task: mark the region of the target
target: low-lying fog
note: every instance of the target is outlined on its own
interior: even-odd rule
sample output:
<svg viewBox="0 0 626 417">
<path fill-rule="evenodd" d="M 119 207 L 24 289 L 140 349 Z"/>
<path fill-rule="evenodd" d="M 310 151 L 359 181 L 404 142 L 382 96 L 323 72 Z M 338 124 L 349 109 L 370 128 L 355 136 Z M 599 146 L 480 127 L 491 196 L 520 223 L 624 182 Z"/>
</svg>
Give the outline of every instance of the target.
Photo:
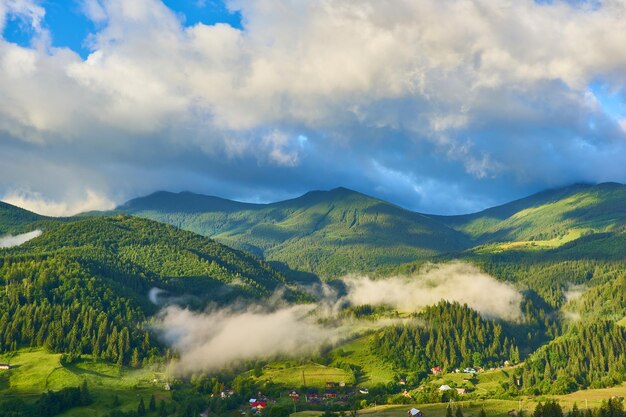
<svg viewBox="0 0 626 417">
<path fill-rule="evenodd" d="M 34 230 L 26 233 L 13 236 L 13 235 L 0 236 L 0 248 L 8 248 L 18 246 L 24 243 L 41 235 L 43 231 L 39 230 Z"/>
<path fill-rule="evenodd" d="M 173 305 L 165 306 L 158 316 L 155 326 L 164 340 L 181 355 L 175 371 L 185 373 L 201 370 L 214 370 L 244 361 L 279 356 L 295 357 L 314 353 L 323 345 L 334 344 L 353 336 L 356 332 L 388 325 L 398 321 L 387 319 L 376 321 L 360 321 L 352 319 L 319 321 L 320 319 L 334 317 L 342 305 L 388 305 L 399 311 L 413 312 L 443 300 L 467 304 L 486 317 L 507 320 L 516 320 L 521 316 L 520 307 L 522 296 L 512 285 L 499 281 L 469 264 L 457 262 L 447 264 L 429 265 L 416 274 L 409 276 L 395 276 L 376 280 L 363 276 L 349 276 L 342 279 L 348 292 L 341 297 L 328 286 L 323 286 L 318 304 L 291 305 L 273 303 L 264 306 L 254 305 L 210 309 L 204 312 L 195 312 Z"/>
</svg>

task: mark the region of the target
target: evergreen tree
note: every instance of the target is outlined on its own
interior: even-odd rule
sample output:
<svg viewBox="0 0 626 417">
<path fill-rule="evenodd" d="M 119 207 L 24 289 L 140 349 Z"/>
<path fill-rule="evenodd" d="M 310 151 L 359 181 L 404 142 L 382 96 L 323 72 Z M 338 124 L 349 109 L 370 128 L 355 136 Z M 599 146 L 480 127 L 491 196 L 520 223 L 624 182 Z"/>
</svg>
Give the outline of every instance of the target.
<svg viewBox="0 0 626 417">
<path fill-rule="evenodd" d="M 143 396 L 140 400 L 139 405 L 138 403 L 137 414 L 140 416 L 144 416 L 146 413 L 145 402 L 144 404 Z"/>
<path fill-rule="evenodd" d="M 150 412 L 152 412 L 156 411 L 156 402 L 154 394 L 152 394 L 150 398 L 149 405 L 148 409 L 149 409 Z"/>
</svg>

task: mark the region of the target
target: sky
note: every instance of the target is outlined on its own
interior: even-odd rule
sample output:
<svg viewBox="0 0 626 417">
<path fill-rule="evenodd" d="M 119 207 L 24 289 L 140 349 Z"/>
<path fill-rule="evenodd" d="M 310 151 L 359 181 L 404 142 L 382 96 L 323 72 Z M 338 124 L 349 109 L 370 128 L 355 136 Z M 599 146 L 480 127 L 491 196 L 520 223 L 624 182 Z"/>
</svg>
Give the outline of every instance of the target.
<svg viewBox="0 0 626 417">
<path fill-rule="evenodd" d="M 43 214 L 66 215 L 93 209 L 108 209 L 131 198 L 160 190 L 189 191 L 254 202 L 265 202 L 294 197 L 311 190 L 348 187 L 421 212 L 447 214 L 472 212 L 549 188 L 584 182 L 626 181 L 626 0 L 419 0 L 0 0 L 0 199 Z"/>
</svg>

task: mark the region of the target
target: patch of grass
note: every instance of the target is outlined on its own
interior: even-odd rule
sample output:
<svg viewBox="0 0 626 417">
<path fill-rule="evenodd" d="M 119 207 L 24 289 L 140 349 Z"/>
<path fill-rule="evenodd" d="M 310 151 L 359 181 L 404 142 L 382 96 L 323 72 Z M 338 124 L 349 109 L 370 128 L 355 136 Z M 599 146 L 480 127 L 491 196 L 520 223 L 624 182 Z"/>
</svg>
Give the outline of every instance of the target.
<svg viewBox="0 0 626 417">
<path fill-rule="evenodd" d="M 618 325 L 626 327 L 626 317 L 622 318 L 624 319 L 618 321 L 617 323 Z"/>
<path fill-rule="evenodd" d="M 362 375 L 356 382 L 361 385 L 365 385 L 383 383 L 387 383 L 392 380 L 395 374 L 390 365 L 387 364 L 378 357 L 372 354 L 370 349 L 369 336 L 365 336 L 354 340 L 342 346 L 334 351 L 339 356 L 336 360 L 361 367 Z"/>
<path fill-rule="evenodd" d="M 49 353 L 42 349 L 22 350 L 9 356 L 0 356 L 0 362 L 10 361 L 13 369 L 0 373 L 0 398 L 18 397 L 28 401 L 34 401 L 45 391 L 79 386 L 86 381 L 94 402 L 86 407 L 76 407 L 60 415 L 64 417 L 102 417 L 114 409 L 113 404 L 114 396 L 118 396 L 120 404 L 117 408 L 124 411 L 135 410 L 142 396 L 146 405 L 153 393 L 158 403 L 161 399 L 171 402 L 171 394 L 163 389 L 164 381 L 153 382 L 156 374 L 149 369 L 132 369 L 85 357 L 72 364 L 62 365 L 60 354 Z"/>
<path fill-rule="evenodd" d="M 263 369 L 262 375 L 255 379 L 259 381 L 265 381 L 283 385 L 290 388 L 295 388 L 303 386 L 320 388 L 324 387 L 326 382 L 345 382 L 347 386 L 354 384 L 354 376 L 349 372 L 342 369 L 321 365 L 313 362 L 301 365 L 299 365 L 292 361 L 278 361 L 265 366 Z"/>
</svg>

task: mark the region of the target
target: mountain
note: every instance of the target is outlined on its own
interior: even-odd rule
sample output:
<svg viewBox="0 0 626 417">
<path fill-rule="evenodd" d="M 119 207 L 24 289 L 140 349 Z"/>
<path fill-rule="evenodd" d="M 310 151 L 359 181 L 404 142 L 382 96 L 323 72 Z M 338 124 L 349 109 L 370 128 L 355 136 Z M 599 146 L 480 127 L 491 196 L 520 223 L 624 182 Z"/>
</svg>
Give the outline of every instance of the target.
<svg viewBox="0 0 626 417">
<path fill-rule="evenodd" d="M 117 211 L 170 224 L 182 229 L 209 236 L 222 243 L 252 252 L 269 260 L 285 263 L 290 267 L 330 277 L 356 271 L 370 270 L 379 266 L 428 258 L 444 253 L 462 250 L 471 246 L 471 241 L 462 232 L 456 231 L 436 219 L 404 209 L 389 203 L 342 187 L 328 191 L 313 191 L 295 199 L 269 204 L 249 204 L 185 192 L 179 194 L 160 192 L 130 201 L 117 209 Z"/>
<path fill-rule="evenodd" d="M 24 231 L 27 226 L 37 221 L 44 219 L 44 217 L 18 207 L 0 201 L 0 236 L 10 233 L 16 233 Z"/>
<path fill-rule="evenodd" d="M 626 224 L 626 186 L 615 183 L 605 183 L 597 185 L 588 185 L 580 184 L 542 192 L 513 202 L 472 214 L 456 216 L 433 216 L 438 220 L 476 240 L 477 244 L 486 244 L 498 242 L 516 242 L 516 244 L 503 246 L 499 249 L 519 248 L 526 246 L 532 246 L 546 248 L 557 247 L 584 236 L 600 233 L 622 233 Z"/>
</svg>

